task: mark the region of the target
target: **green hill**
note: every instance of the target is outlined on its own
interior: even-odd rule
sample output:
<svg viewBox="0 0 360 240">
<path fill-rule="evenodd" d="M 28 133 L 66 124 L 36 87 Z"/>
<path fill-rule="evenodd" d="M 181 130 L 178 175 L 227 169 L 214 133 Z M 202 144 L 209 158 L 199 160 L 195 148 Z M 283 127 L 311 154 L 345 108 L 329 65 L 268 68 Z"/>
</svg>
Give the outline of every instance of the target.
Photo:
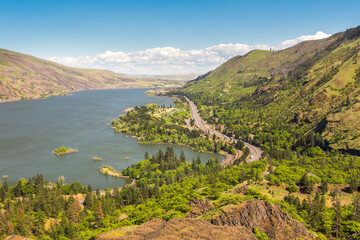
<svg viewBox="0 0 360 240">
<path fill-rule="evenodd" d="M 203 109 L 221 111 L 226 108 L 234 110 L 233 117 L 236 118 L 236 109 L 247 109 L 252 118 L 247 120 L 253 130 L 246 132 L 231 126 L 233 133 L 237 131 L 246 135 L 250 135 L 257 131 L 260 131 L 269 124 L 285 123 L 302 131 L 305 135 L 311 132 L 320 134 L 329 144 L 332 149 L 343 149 L 351 151 L 360 151 L 360 98 L 359 94 L 360 86 L 360 26 L 333 35 L 328 38 L 320 40 L 306 41 L 281 51 L 273 51 L 255 50 L 243 56 L 237 56 L 231 59 L 210 73 L 187 84 L 180 94 L 187 94 L 199 104 L 205 106 Z M 216 116 L 211 114 L 206 118 L 216 124 L 223 124 Z M 267 124 L 262 118 L 267 118 Z"/>
<path fill-rule="evenodd" d="M 183 83 L 177 81 L 157 80 L 149 78 L 138 78 L 126 76 L 105 70 L 85 69 L 67 67 L 56 63 L 31 56 L 3 49 L 0 49 L 0 102 L 27 99 L 34 99 L 41 98 L 53 95 L 62 95 L 74 91 L 96 89 L 125 88 L 141 88 L 164 87 L 169 87 L 178 86 Z"/>
</svg>

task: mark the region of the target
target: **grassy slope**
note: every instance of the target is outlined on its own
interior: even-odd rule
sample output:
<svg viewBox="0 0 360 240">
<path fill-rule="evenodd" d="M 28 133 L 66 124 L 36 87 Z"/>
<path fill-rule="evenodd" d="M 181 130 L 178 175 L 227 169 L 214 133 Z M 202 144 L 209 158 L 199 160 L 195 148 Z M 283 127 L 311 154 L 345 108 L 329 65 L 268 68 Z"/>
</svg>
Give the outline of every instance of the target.
<svg viewBox="0 0 360 240">
<path fill-rule="evenodd" d="M 67 67 L 56 63 L 31 56 L 9 51 L 4 49 L 0 49 L 0 102 L 4 101 L 25 99 L 40 98 L 52 95 L 61 95 L 73 91 L 93 89 L 126 88 L 142 88 L 153 87 L 178 86 L 178 82 L 172 81 L 148 79 L 136 78 L 122 75 L 106 70 L 84 69 Z"/>
<path fill-rule="evenodd" d="M 255 105 L 256 100 L 265 95 L 271 100 L 260 107 L 269 109 L 275 105 L 277 114 L 272 117 L 285 121 L 289 121 L 293 118 L 295 113 L 300 113 L 306 123 L 301 126 L 307 130 L 317 129 L 330 142 L 332 147 L 338 149 L 351 149 L 360 150 L 360 109 L 359 82 L 354 81 L 355 69 L 360 68 L 360 26 L 321 40 L 307 41 L 281 51 L 271 51 L 255 50 L 244 56 L 238 56 L 231 59 L 200 80 L 189 83 L 183 91 L 187 94 L 200 94 L 209 99 L 215 99 L 226 102 L 239 101 L 246 101 Z M 352 105 L 344 104 L 349 96 Z M 338 72 L 332 70 L 338 68 Z"/>
</svg>

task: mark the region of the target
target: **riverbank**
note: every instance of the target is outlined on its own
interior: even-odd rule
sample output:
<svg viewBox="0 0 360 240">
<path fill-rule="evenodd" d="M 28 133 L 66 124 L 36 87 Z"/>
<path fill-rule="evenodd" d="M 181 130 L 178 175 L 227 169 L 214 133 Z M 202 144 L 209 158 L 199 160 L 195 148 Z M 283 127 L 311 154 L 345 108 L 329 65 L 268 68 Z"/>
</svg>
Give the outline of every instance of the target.
<svg viewBox="0 0 360 240">
<path fill-rule="evenodd" d="M 126 133 L 132 136 L 130 137 L 137 139 L 138 142 L 136 143 L 141 144 L 147 144 L 152 145 L 150 144 L 159 145 L 167 145 L 180 146 L 184 146 L 191 149 L 193 151 L 201 153 L 205 153 L 214 154 L 214 152 L 206 151 L 199 151 L 195 149 L 196 148 L 189 145 L 180 143 L 176 143 L 160 142 L 145 142 L 139 141 L 139 138 L 135 136 L 137 135 Z M 218 154 L 223 155 L 225 157 L 227 154 L 222 151 L 219 152 L 215 154 Z"/>
<path fill-rule="evenodd" d="M 189 148 L 194 151 L 201 153 L 215 153 L 223 155 L 222 161 L 222 165 L 230 164 L 238 154 L 226 153 L 232 149 L 228 142 L 214 140 L 210 137 L 198 130 L 188 126 L 190 115 L 188 108 L 184 102 L 176 101 L 176 107 L 170 108 L 150 104 L 132 109 L 125 115 L 120 115 L 118 120 L 113 120 L 110 124 L 114 131 L 120 133 L 124 133 L 132 135 L 131 137 L 137 139 L 137 142 L 143 144 L 168 144 L 178 146 L 184 146 Z"/>
<path fill-rule="evenodd" d="M 101 168 L 99 168 L 99 172 L 107 176 L 110 176 L 122 178 L 129 178 L 131 177 L 122 175 L 122 173 L 117 171 L 111 166 L 106 165 Z"/>
</svg>

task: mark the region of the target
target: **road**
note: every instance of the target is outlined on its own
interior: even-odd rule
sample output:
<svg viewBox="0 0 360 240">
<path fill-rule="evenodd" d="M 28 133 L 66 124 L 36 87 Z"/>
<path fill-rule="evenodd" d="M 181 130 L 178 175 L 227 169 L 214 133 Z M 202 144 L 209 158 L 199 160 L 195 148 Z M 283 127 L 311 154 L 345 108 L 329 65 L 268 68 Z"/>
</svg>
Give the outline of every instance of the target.
<svg viewBox="0 0 360 240">
<path fill-rule="evenodd" d="M 202 119 L 198 112 L 196 105 L 189 99 L 185 96 L 185 98 L 188 102 L 190 106 L 192 119 L 194 119 L 195 123 L 196 126 L 203 131 L 208 133 L 212 135 L 214 134 L 218 137 L 229 141 L 237 141 L 215 130 Z M 253 156 L 247 160 L 247 162 L 251 162 L 256 161 L 260 159 L 262 155 L 262 151 L 257 147 L 248 143 L 244 142 L 245 147 L 249 148 L 250 152 L 250 156 Z M 236 156 L 239 156 L 239 153 L 237 152 Z"/>
</svg>

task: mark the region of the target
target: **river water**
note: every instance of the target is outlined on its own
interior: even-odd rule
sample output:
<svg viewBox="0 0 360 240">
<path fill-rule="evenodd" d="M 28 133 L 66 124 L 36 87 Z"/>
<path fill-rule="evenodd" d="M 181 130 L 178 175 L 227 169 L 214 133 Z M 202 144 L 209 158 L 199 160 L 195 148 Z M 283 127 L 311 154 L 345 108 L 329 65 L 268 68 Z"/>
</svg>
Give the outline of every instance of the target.
<svg viewBox="0 0 360 240">
<path fill-rule="evenodd" d="M 28 178 L 39 173 L 44 175 L 46 180 L 54 182 L 60 176 L 65 176 L 65 183 L 79 182 L 84 185 L 90 184 L 95 189 L 111 188 L 125 185 L 130 180 L 101 175 L 97 169 L 104 165 L 112 165 L 115 169 L 120 170 L 142 160 L 146 151 L 151 155 L 161 149 L 165 151 L 167 144 L 138 144 L 136 139 L 127 134 L 116 133 L 107 125 L 127 108 L 153 103 L 169 105 L 173 102 L 170 98 L 153 96 L 146 96 L 144 89 L 123 89 L 121 90 L 102 90 L 78 92 L 68 96 L 51 97 L 44 100 L 34 100 L 14 102 L 0 104 L 0 176 L 9 174 L 8 185 L 15 185 L 19 178 Z M 185 146 L 173 146 L 178 157 L 183 149 L 189 162 L 199 155 L 203 163 L 212 156 L 221 160 L 225 157 L 221 155 L 206 153 L 198 153 Z M 53 155 L 51 151 L 61 146 L 78 149 L 78 153 L 60 156 Z M 101 157 L 103 161 L 92 161 L 92 156 Z M 130 160 L 125 160 L 126 156 Z"/>
</svg>

